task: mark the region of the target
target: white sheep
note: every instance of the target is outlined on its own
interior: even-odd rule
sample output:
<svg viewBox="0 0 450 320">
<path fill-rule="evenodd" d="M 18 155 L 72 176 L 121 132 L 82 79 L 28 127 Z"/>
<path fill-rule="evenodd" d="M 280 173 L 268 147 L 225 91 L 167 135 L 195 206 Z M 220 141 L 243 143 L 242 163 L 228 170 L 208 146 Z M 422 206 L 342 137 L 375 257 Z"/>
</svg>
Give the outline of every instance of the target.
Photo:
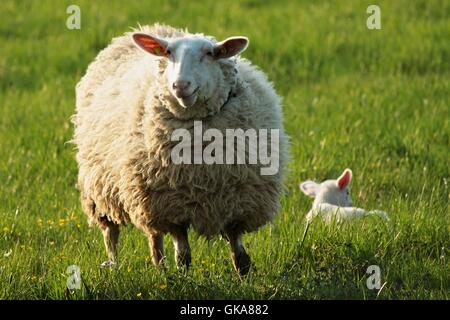
<svg viewBox="0 0 450 320">
<path fill-rule="evenodd" d="M 353 207 L 348 186 L 350 184 L 352 177 L 352 172 L 350 169 L 346 169 L 337 180 L 327 180 L 319 184 L 313 181 L 307 180 L 300 184 L 301 191 L 308 196 L 314 198 L 312 208 L 307 214 L 306 219 L 309 224 L 312 220 L 312 219 L 318 216 L 323 219 L 326 223 L 330 223 L 334 221 L 340 222 L 358 217 L 369 215 L 376 215 L 388 220 L 388 216 L 385 212 L 378 210 L 367 211 L 361 208 Z"/>
<path fill-rule="evenodd" d="M 233 267 L 241 274 L 247 273 L 251 264 L 242 242 L 242 234 L 256 230 L 274 218 L 279 208 L 279 199 L 283 189 L 282 176 L 287 158 L 287 138 L 284 132 L 279 98 L 266 76 L 248 61 L 237 56 L 249 45 L 247 37 L 232 37 L 218 43 L 214 38 L 156 24 L 114 39 L 110 45 L 99 53 L 76 88 L 76 112 L 73 118 L 75 127 L 74 142 L 78 148 L 77 161 L 79 168 L 78 184 L 83 208 L 91 223 L 97 224 L 103 233 L 105 245 L 111 262 L 104 265 L 110 265 L 115 261 L 120 225 L 132 223 L 148 236 L 154 264 L 161 265 L 164 257 L 163 235 L 170 232 L 174 242 L 176 263 L 180 266 L 190 266 L 191 256 L 187 233 L 189 227 L 208 238 L 221 234 L 231 243 Z M 173 164 L 171 152 L 178 142 L 172 140 L 173 133 L 180 128 L 194 133 L 194 123 L 200 119 L 204 128 L 213 128 L 220 133 L 225 133 L 227 129 L 276 129 L 279 133 L 279 171 L 272 175 L 260 175 L 261 164 Z"/>
</svg>

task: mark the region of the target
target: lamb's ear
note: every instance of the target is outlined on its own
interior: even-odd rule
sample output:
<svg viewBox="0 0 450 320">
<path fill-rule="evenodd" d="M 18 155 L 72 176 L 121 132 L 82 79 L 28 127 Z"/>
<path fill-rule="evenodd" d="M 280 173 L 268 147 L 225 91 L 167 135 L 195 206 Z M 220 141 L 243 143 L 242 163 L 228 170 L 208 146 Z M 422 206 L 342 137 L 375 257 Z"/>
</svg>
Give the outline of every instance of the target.
<svg viewBox="0 0 450 320">
<path fill-rule="evenodd" d="M 352 177 L 352 171 L 349 169 L 345 169 L 341 176 L 337 179 L 337 185 L 341 190 L 348 186 L 350 184 Z"/>
<path fill-rule="evenodd" d="M 317 195 L 318 190 L 320 186 L 320 185 L 313 181 L 308 180 L 303 182 L 299 185 L 301 191 L 306 195 L 313 198 Z"/>
<path fill-rule="evenodd" d="M 141 33 L 134 33 L 132 36 L 135 44 L 140 48 L 151 54 L 158 56 L 163 56 L 168 57 L 167 47 L 168 45 L 167 41 L 145 34 Z"/>
<path fill-rule="evenodd" d="M 223 41 L 216 43 L 214 47 L 214 57 L 218 59 L 228 58 L 236 55 L 244 51 L 248 47 L 249 41 L 247 37 L 238 36 L 240 37 L 230 37 Z"/>
</svg>

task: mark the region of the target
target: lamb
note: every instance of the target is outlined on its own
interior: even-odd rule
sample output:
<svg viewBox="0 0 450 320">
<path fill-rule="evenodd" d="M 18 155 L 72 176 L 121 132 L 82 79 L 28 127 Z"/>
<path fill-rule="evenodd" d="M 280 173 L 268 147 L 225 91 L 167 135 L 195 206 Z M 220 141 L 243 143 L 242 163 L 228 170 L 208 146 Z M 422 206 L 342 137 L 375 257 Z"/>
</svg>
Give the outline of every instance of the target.
<svg viewBox="0 0 450 320">
<path fill-rule="evenodd" d="M 153 263 L 158 266 L 164 266 L 164 235 L 169 233 L 173 239 L 177 266 L 188 268 L 191 262 L 191 252 L 188 239 L 188 228 L 192 227 L 196 233 L 209 239 L 222 235 L 230 243 L 234 268 L 241 275 L 248 273 L 252 262 L 243 245 L 242 234 L 255 231 L 274 219 L 279 209 L 279 199 L 284 190 L 282 179 L 288 156 L 288 138 L 284 131 L 280 99 L 265 74 L 239 55 L 248 47 L 247 37 L 234 37 L 218 42 L 212 37 L 156 24 L 151 26 L 145 26 L 114 39 L 110 45 L 100 52 L 76 87 L 76 111 L 72 119 L 75 128 L 73 141 L 77 148 L 78 182 L 82 207 L 90 223 L 98 226 L 102 232 L 105 246 L 110 260 L 105 265 L 116 264 L 120 226 L 130 223 L 143 231 L 148 238 Z M 279 168 L 275 174 L 263 176 L 260 172 L 263 163 L 215 164 L 175 164 L 171 157 L 171 151 L 177 143 L 171 137 L 176 130 L 194 131 L 194 123 L 200 121 L 207 130 L 213 128 L 223 133 L 228 129 L 278 130 L 278 143 L 271 151 L 278 154 Z"/>
<path fill-rule="evenodd" d="M 330 223 L 334 221 L 340 222 L 358 217 L 369 215 L 377 215 L 384 219 L 388 220 L 388 216 L 385 212 L 378 210 L 367 211 L 361 208 L 352 207 L 352 202 L 348 186 L 350 184 L 352 177 L 352 171 L 349 169 L 345 169 L 341 176 L 336 180 L 327 180 L 319 184 L 313 181 L 307 180 L 300 184 L 301 191 L 308 196 L 314 198 L 312 209 L 307 214 L 306 218 L 308 225 L 315 217 L 320 216 L 326 223 Z"/>
</svg>

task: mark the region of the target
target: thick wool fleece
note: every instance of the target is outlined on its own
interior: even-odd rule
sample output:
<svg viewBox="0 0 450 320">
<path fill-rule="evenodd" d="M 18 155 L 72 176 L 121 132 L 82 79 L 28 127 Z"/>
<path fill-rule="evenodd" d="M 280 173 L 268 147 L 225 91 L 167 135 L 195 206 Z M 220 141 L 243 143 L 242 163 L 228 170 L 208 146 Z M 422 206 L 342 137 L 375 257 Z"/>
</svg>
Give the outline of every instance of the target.
<svg viewBox="0 0 450 320">
<path fill-rule="evenodd" d="M 230 229 L 240 232 L 254 231 L 273 219 L 279 209 L 279 199 L 282 192 L 282 175 L 287 159 L 287 138 L 283 131 L 280 100 L 264 74 L 244 59 L 224 59 L 221 63 L 224 77 L 214 97 L 187 109 L 181 107 L 168 91 L 164 75 L 165 63 L 164 58 L 155 57 L 140 50 L 134 45 L 128 32 L 123 36 L 113 39 L 112 43 L 99 54 L 77 86 L 76 91 L 76 113 L 73 117 L 75 128 L 74 142 L 78 148 L 77 159 L 79 170 L 78 184 L 83 208 L 91 223 L 99 223 L 105 218 L 117 224 L 131 223 L 146 232 L 168 232 L 172 225 L 191 225 L 198 234 L 211 237 Z M 203 129 L 216 128 L 225 135 L 225 129 L 280 129 L 280 169 L 278 175 L 264 176 L 260 174 L 261 165 L 241 164 L 237 165 L 173 164 L 170 157 L 172 148 L 179 142 L 170 141 L 171 133 L 178 128 L 185 128 L 193 132 L 194 120 L 202 120 Z M 190 34 L 184 31 L 160 25 L 142 27 L 140 31 L 166 39 L 183 37 Z M 224 106 L 231 92 L 230 99 Z"/>
</svg>

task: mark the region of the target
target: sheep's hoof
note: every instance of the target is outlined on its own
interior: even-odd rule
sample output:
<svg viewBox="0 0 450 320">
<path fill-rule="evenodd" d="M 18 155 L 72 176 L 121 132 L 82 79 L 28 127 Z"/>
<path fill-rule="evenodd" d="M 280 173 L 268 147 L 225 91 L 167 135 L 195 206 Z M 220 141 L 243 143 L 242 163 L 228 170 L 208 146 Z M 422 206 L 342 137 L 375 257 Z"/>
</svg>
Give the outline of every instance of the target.
<svg viewBox="0 0 450 320">
<path fill-rule="evenodd" d="M 116 262 L 110 260 L 106 261 L 100 264 L 100 267 L 112 267 L 116 264 L 114 263 Z"/>
<path fill-rule="evenodd" d="M 237 254 L 232 254 L 232 258 L 234 269 L 238 272 L 240 276 L 244 276 L 247 275 L 250 270 L 251 266 L 251 260 L 249 256 L 245 251 L 242 251 Z"/>
<path fill-rule="evenodd" d="M 187 254 L 177 254 L 176 259 L 176 264 L 178 269 L 183 269 L 188 270 L 190 266 L 191 262 L 191 257 L 190 253 L 185 253 Z"/>
</svg>

